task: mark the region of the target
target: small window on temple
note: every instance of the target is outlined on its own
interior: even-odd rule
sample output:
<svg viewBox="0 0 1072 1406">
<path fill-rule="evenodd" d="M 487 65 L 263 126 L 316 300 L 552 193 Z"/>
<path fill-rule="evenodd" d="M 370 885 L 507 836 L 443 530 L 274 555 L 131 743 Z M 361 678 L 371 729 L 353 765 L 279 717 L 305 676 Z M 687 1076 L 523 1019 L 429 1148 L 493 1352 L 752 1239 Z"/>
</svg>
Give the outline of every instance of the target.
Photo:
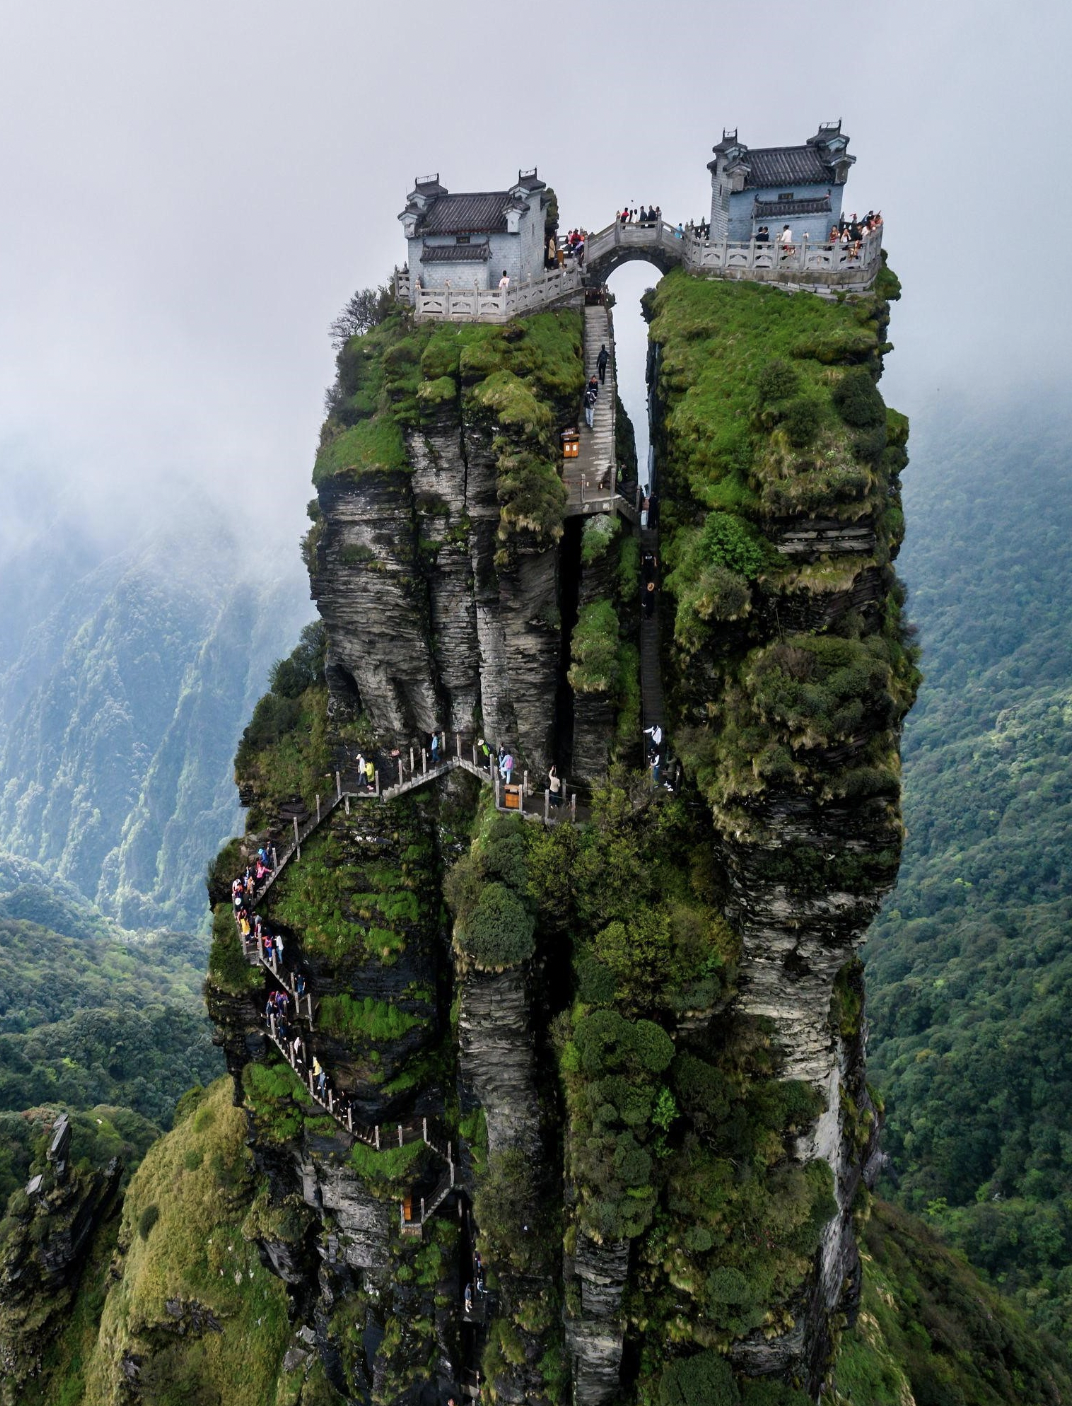
<svg viewBox="0 0 1072 1406">
<path fill-rule="evenodd" d="M 456 236 L 456 244 L 470 244 L 470 234 L 460 234 Z"/>
<path fill-rule="evenodd" d="M 791 191 L 786 193 L 780 193 L 778 197 L 778 201 L 792 201 L 795 197 Z"/>
</svg>

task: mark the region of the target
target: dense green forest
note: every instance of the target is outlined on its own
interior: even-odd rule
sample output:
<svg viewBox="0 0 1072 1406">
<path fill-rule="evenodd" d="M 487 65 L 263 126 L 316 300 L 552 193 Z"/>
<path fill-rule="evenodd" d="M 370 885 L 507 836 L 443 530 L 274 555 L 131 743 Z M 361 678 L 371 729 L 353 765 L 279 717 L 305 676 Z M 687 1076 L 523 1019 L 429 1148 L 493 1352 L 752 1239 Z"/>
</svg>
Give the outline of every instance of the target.
<svg viewBox="0 0 1072 1406">
<path fill-rule="evenodd" d="M 1045 407 L 990 421 L 966 405 L 915 427 L 913 468 L 906 476 L 907 543 L 899 565 L 910 587 L 910 613 L 920 630 L 926 680 L 905 735 L 905 815 L 908 837 L 898 886 L 872 931 L 867 950 L 871 1022 L 870 1071 L 887 1100 L 888 1191 L 919 1213 L 1023 1305 L 1041 1326 L 1072 1336 L 1072 1059 L 1068 1039 L 1072 970 L 1072 585 L 1066 558 L 1072 527 L 1070 426 Z"/>
<path fill-rule="evenodd" d="M 207 961 L 208 937 L 168 932 L 142 937 L 122 933 L 63 881 L 47 880 L 38 865 L 0 855 L 0 1202 L 24 1178 L 34 1131 L 33 1109 L 44 1104 L 85 1111 L 106 1104 L 111 1122 L 128 1136 L 131 1128 L 170 1126 L 175 1101 L 193 1084 L 210 1081 L 223 1068 L 201 1000 L 202 974 Z"/>
</svg>

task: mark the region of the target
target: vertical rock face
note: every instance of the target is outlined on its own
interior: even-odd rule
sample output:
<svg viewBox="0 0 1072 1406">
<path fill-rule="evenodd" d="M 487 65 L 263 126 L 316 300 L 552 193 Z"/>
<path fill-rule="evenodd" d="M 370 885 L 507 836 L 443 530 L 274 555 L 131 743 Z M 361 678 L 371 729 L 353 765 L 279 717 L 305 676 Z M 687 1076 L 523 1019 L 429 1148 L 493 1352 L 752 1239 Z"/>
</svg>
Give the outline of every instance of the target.
<svg viewBox="0 0 1072 1406">
<path fill-rule="evenodd" d="M 833 1172 L 837 1213 L 823 1231 L 810 1286 L 792 1329 L 777 1338 L 755 1336 L 735 1345 L 733 1358 L 750 1371 L 804 1370 L 813 1384 L 823 1374 L 832 1317 L 859 1277 L 849 1213 L 865 1160 L 859 1127 L 875 1120 L 863 1080 L 864 1054 L 858 1031 L 848 1040 L 832 1015 L 832 1002 L 878 905 L 895 878 L 900 846 L 898 739 L 901 722 L 914 694 L 917 677 L 900 621 L 901 594 L 890 564 L 900 542 L 899 474 L 905 463 L 905 421 L 884 407 L 875 389 L 895 279 L 883 275 L 875 295 L 848 311 L 772 302 L 758 290 L 709 291 L 689 346 L 678 335 L 685 306 L 700 310 L 696 290 L 679 287 L 654 300 L 652 337 L 660 345 L 657 432 L 666 465 L 662 493 L 675 501 L 669 552 L 675 629 L 667 663 L 683 755 L 710 802 L 728 887 L 726 911 L 742 942 L 738 1011 L 768 1027 L 783 1057 L 782 1077 L 805 1081 L 822 1094 L 827 1108 L 794 1153 L 803 1164 L 826 1162 Z M 736 405 L 737 424 L 722 422 L 723 453 L 704 460 L 681 437 L 693 405 L 714 389 Z M 766 322 L 765 353 L 745 368 L 731 366 L 711 341 L 704 367 L 696 343 L 741 331 L 760 319 Z M 712 500 L 727 507 L 704 513 Z"/>
<path fill-rule="evenodd" d="M 674 1372 L 778 1377 L 815 1393 L 859 1275 L 850 1212 L 873 1151 L 877 1119 L 866 1092 L 857 944 L 896 868 L 900 840 L 897 740 L 916 680 L 892 564 L 900 536 L 898 485 L 906 428 L 876 394 L 888 309 L 882 295 L 845 304 L 670 275 L 650 303 L 662 534 L 662 658 L 670 744 L 684 775 L 676 798 L 620 760 L 639 755 L 638 542 L 611 519 L 566 529 L 555 438 L 582 380 L 578 315 L 546 314 L 506 328 L 409 326 L 398 316 L 344 347 L 317 464 L 307 560 L 326 633 L 326 685 L 264 708 L 250 781 L 281 801 L 319 789 L 332 749 L 402 742 L 436 729 L 478 729 L 533 771 L 572 750 L 571 774 L 608 779 L 583 833 L 492 815 L 474 780 L 457 773 L 399 801 L 338 808 L 268 894 L 263 911 L 320 1002 L 309 1042 L 362 1123 L 442 1127 L 442 1135 L 372 1148 L 325 1119 L 259 1032 L 257 985 L 219 956 L 212 1001 L 268 1192 L 256 1236 L 309 1323 L 331 1381 L 352 1396 L 409 1405 L 425 1385 L 481 1369 L 498 1401 L 595 1406 L 685 1392 Z"/>
<path fill-rule="evenodd" d="M 557 542 L 565 496 L 556 474 L 555 435 L 573 411 L 573 398 L 583 376 L 578 313 L 545 314 L 539 355 L 527 349 L 526 328 L 507 337 L 496 329 L 466 327 L 397 331 L 386 355 L 421 357 L 422 378 L 391 394 L 392 431 L 401 434 L 396 465 L 342 460 L 344 469 L 319 477 L 313 591 L 329 637 L 327 675 L 334 705 L 365 712 L 379 734 L 407 740 L 420 732 L 478 726 L 534 769 L 543 769 L 550 756 L 559 655 Z M 325 455 L 351 432 L 327 440 Z M 521 362 L 528 374 L 526 383 L 511 368 Z M 342 357 L 340 383 L 346 382 L 346 357 Z M 443 366 L 449 373 L 429 380 Z"/>
</svg>

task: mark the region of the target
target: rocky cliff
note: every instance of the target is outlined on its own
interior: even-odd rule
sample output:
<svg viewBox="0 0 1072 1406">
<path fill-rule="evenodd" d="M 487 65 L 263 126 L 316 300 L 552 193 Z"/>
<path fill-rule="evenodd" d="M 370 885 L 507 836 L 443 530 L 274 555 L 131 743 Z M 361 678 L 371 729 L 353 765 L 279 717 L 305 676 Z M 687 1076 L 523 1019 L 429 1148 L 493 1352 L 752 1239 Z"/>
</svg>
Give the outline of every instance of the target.
<svg viewBox="0 0 1072 1406">
<path fill-rule="evenodd" d="M 276 670 L 241 742 L 235 768 L 249 823 L 211 868 L 214 932 L 207 996 L 249 1139 L 250 1161 L 232 1158 L 236 1221 L 286 1295 L 294 1340 L 278 1329 L 259 1369 L 269 1375 L 295 1350 L 330 1399 L 412 1404 L 482 1390 L 486 1399 L 519 1403 L 800 1402 L 820 1389 L 860 1282 L 851 1211 L 863 1212 L 877 1120 L 864 1082 L 862 988 L 854 946 L 897 866 L 897 735 L 916 682 L 891 564 L 901 533 L 896 491 L 906 429 L 877 394 L 892 277 L 871 297 L 842 302 L 670 275 L 649 303 L 663 556 L 662 666 L 675 768 L 665 789 L 640 764 L 639 537 L 625 522 L 568 519 L 556 445 L 583 384 L 580 310 L 544 313 L 504 327 L 414 325 L 397 309 L 342 348 L 317 458 L 305 556 L 322 622 Z M 95 1379 L 142 1401 L 173 1359 L 168 1317 L 226 1357 L 227 1328 L 203 1281 L 160 1286 L 161 1302 L 132 1317 L 150 1261 L 124 1229 L 125 1287 L 110 1298 Z M 496 811 L 491 788 L 459 768 L 386 799 L 357 792 L 355 760 L 371 756 L 383 789 L 438 729 L 505 746 L 535 776 L 553 761 L 584 781 L 578 824 L 543 825 Z M 285 856 L 293 826 L 310 830 L 255 908 L 315 1003 L 300 1025 L 307 1061 L 297 1073 L 265 1031 L 264 999 L 279 983 L 241 949 L 229 886 L 262 845 Z M 312 1057 L 330 1076 L 331 1107 L 309 1093 Z M 325 811 L 343 777 L 353 796 Z"/>
<path fill-rule="evenodd" d="M 411 326 L 396 316 L 344 346 L 315 470 L 306 557 L 326 632 L 324 680 L 302 694 L 293 742 L 260 731 L 239 772 L 253 805 L 251 839 L 274 838 L 272 813 L 291 791 L 305 805 L 360 748 L 380 755 L 444 728 L 503 743 L 535 773 L 555 759 L 603 786 L 584 830 L 535 828 L 494 816 L 474 782 L 458 776 L 403 801 L 334 814 L 261 907 L 322 1000 L 315 1050 L 365 1124 L 433 1118 L 458 1147 L 458 1184 L 422 1241 L 450 1247 L 430 1304 L 421 1309 L 396 1268 L 416 1263 L 383 1198 L 411 1207 L 436 1184 L 435 1152 L 353 1150 L 303 1099 L 261 1033 L 262 979 L 225 956 L 230 920 L 224 908 L 209 995 L 274 1200 L 297 1198 L 321 1218 L 318 1284 L 303 1276 L 300 1247 L 264 1244 L 311 1318 L 338 1390 L 367 1386 L 383 1401 L 409 1399 L 423 1372 L 452 1382 L 482 1371 L 496 1400 L 650 1400 L 696 1352 L 792 1391 L 817 1388 L 832 1360 L 838 1314 L 851 1313 L 859 1277 L 852 1218 L 878 1123 L 864 1080 L 860 979 L 854 948 L 895 871 L 900 840 L 896 739 L 916 682 L 894 573 L 905 424 L 877 396 L 892 277 L 871 297 L 841 304 L 672 275 L 649 305 L 663 549 L 663 673 L 681 778 L 679 794 L 654 793 L 638 762 L 637 537 L 613 522 L 567 522 L 554 445 L 581 381 L 580 317 L 567 310 L 502 328 Z M 364 1364 L 345 1354 L 338 1325 L 357 1296 L 386 1346 Z M 451 1295 L 476 1274 L 473 1249 L 483 1254 L 488 1281 L 470 1313 Z"/>
</svg>

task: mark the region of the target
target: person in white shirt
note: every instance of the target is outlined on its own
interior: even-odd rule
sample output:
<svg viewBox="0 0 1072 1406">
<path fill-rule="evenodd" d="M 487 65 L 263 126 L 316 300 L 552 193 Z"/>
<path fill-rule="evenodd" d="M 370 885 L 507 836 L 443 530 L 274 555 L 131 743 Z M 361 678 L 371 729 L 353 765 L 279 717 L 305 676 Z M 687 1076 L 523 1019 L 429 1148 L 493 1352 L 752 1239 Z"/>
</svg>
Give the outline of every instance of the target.
<svg viewBox="0 0 1072 1406">
<path fill-rule="evenodd" d="M 509 285 L 510 280 L 507 271 L 504 269 L 498 285 L 500 291 L 506 291 Z"/>
</svg>

